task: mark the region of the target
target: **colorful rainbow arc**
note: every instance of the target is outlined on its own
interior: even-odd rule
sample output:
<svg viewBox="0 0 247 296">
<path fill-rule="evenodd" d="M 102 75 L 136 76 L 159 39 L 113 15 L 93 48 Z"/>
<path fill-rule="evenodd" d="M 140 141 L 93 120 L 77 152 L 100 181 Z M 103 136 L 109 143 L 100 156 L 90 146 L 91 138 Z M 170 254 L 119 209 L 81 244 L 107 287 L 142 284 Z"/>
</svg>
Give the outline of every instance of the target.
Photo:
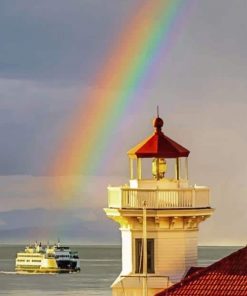
<svg viewBox="0 0 247 296">
<path fill-rule="evenodd" d="M 189 0 L 154 0 L 156 1 L 145 0 L 141 7 L 117 41 L 113 50 L 109 55 L 103 68 L 98 74 L 94 84 L 95 87 L 89 92 L 81 105 L 74 116 L 72 122 L 65 133 L 64 143 L 59 148 L 59 152 L 51 169 L 52 175 L 61 176 L 71 176 L 79 174 L 86 171 L 89 173 L 98 166 L 102 155 L 94 153 L 99 146 L 104 150 L 109 140 L 109 135 L 131 101 L 133 95 L 138 88 L 148 75 L 152 67 L 157 61 L 161 53 L 171 46 L 177 27 L 187 10 Z M 77 184 L 72 177 L 65 182 L 63 178 L 56 178 L 56 183 L 54 186 L 62 197 L 67 198 L 73 195 L 77 190 Z"/>
</svg>

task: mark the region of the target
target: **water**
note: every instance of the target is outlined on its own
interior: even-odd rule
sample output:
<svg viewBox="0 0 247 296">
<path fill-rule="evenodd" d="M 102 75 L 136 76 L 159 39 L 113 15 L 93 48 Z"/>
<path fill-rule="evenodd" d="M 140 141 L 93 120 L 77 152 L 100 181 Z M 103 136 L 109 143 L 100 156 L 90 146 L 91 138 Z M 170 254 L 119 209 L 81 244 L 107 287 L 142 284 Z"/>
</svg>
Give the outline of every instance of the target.
<svg viewBox="0 0 247 296">
<path fill-rule="evenodd" d="M 81 272 L 70 274 L 17 274 L 14 272 L 15 264 L 15 256 L 17 252 L 24 249 L 24 246 L 0 246 L 0 295 L 37 296 L 46 295 L 61 296 L 65 295 L 76 296 L 111 296 L 110 286 L 120 272 L 121 268 L 121 250 L 119 246 L 78 246 L 73 248 L 79 252 L 81 263 Z M 235 251 L 239 247 L 199 247 L 199 266 L 206 266 Z"/>
</svg>

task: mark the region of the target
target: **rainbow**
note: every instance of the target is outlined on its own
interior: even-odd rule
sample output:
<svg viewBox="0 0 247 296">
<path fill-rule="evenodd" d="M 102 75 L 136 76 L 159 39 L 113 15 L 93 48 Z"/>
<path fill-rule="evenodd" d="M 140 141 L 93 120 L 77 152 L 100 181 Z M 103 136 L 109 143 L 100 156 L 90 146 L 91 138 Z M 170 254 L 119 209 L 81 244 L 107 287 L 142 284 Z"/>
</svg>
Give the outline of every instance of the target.
<svg viewBox="0 0 247 296">
<path fill-rule="evenodd" d="M 73 178 L 73 176 L 83 174 L 90 174 L 99 166 L 102 161 L 102 155 L 106 150 L 114 128 L 126 111 L 128 106 L 133 103 L 133 97 L 137 90 L 141 88 L 142 84 L 150 80 L 154 75 L 155 69 L 161 57 L 164 59 L 168 52 L 173 46 L 175 38 L 181 27 L 186 14 L 188 10 L 190 0 L 144 0 L 142 5 L 138 9 L 116 42 L 114 47 L 107 58 L 105 64 L 98 73 L 91 89 L 82 100 L 82 104 L 78 108 L 71 121 L 64 133 L 65 135 L 63 142 L 60 146 L 56 157 L 51 169 L 51 174 L 57 176 L 71 176 L 65 179 L 62 177 L 56 179 L 54 186 L 62 197 L 67 198 L 72 196 L 76 193 L 78 184 L 78 178 Z M 102 152 L 97 153 L 99 146 Z"/>
</svg>

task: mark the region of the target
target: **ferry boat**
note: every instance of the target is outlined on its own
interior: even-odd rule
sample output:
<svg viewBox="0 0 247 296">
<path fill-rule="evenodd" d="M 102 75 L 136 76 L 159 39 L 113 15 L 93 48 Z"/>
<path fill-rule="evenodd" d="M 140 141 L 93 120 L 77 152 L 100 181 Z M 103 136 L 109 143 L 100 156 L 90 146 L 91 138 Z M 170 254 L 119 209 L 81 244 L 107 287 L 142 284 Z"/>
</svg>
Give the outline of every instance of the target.
<svg viewBox="0 0 247 296">
<path fill-rule="evenodd" d="M 74 271 L 80 271 L 80 262 L 78 252 L 74 251 L 71 251 L 70 247 L 61 245 L 58 241 L 58 243 L 54 245 L 51 247 L 48 246 L 46 249 L 46 253 L 55 257 L 58 268 L 63 269 Z"/>
<path fill-rule="evenodd" d="M 56 244 L 52 246 L 42 246 L 40 242 L 40 244 L 35 243 L 35 245 L 31 246 L 27 246 L 23 252 L 18 252 L 16 256 L 16 266 L 15 270 L 18 272 L 23 272 L 46 273 L 66 273 L 80 271 L 80 263 L 79 259 L 78 252 L 72 252 L 70 247 L 65 246 L 61 246 L 60 243 Z"/>
</svg>

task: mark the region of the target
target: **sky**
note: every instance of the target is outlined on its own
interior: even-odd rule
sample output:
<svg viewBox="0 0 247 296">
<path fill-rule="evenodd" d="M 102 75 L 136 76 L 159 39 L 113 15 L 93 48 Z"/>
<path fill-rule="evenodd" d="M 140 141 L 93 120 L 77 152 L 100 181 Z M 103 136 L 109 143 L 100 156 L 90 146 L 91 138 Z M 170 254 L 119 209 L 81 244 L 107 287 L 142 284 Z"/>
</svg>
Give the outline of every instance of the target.
<svg viewBox="0 0 247 296">
<path fill-rule="evenodd" d="M 79 106 L 86 102 L 86 91 L 99 87 L 93 83 L 107 56 L 138 6 L 142 5 L 142 0 L 42 0 L 0 0 L 0 205 L 0 213 L 11 213 L 20 210 L 32 212 L 38 209 L 49 210 L 68 209 L 68 215 L 78 217 L 78 207 L 83 211 L 86 208 L 97 211 L 107 205 L 107 184 L 121 185 L 128 182 L 128 160 L 125 153 L 142 139 L 152 133 L 152 121 L 158 104 L 165 123 L 164 128 L 165 133 L 190 150 L 190 178 L 192 184 L 208 185 L 211 189 L 212 206 L 216 208 L 214 215 L 200 227 L 200 244 L 246 244 L 247 230 L 245 226 L 247 221 L 247 187 L 246 183 L 247 173 L 246 161 L 247 141 L 246 133 L 247 95 L 246 79 L 247 75 L 247 0 L 220 0 L 194 1 L 177 39 L 168 56 L 160 57 L 159 70 L 151 83 L 141 89 L 141 98 L 137 106 L 129 106 L 124 118 L 120 118 L 114 132 L 109 140 L 112 156 L 105 167 L 87 178 L 87 186 L 81 186 L 73 200 L 64 204 L 54 197 L 50 187 L 51 179 L 57 177 L 48 175 L 49 166 L 60 149 L 59 144 L 70 121 Z M 5 215 L 0 216 L 0 230 L 6 230 L 12 227 Z M 99 221 L 111 229 L 106 218 Z M 93 215 L 93 219 L 97 222 L 98 217 Z M 84 213 L 80 220 L 84 221 Z M 81 179 L 85 176 L 75 176 Z"/>
</svg>

